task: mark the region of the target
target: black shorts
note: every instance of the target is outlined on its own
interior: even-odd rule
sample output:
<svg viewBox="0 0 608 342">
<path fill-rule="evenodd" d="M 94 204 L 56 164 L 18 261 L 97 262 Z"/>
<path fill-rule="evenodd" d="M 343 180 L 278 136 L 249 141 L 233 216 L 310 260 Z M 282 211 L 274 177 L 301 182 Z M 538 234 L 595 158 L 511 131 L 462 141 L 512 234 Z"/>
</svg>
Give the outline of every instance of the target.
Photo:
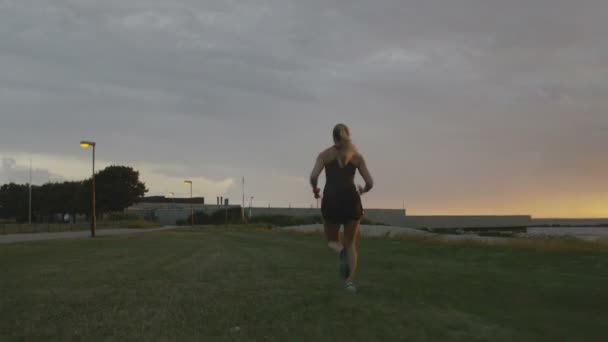
<svg viewBox="0 0 608 342">
<path fill-rule="evenodd" d="M 324 193 L 322 204 L 322 215 L 325 222 L 333 224 L 344 224 L 360 220 L 363 216 L 363 209 L 360 196 L 356 191 L 338 192 L 330 192 Z"/>
</svg>

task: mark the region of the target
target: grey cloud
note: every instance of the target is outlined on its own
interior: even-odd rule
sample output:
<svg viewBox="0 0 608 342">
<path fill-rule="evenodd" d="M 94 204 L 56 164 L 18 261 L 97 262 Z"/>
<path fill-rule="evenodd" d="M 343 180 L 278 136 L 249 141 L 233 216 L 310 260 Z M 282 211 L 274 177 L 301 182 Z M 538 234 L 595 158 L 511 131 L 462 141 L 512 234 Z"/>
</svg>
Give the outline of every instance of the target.
<svg viewBox="0 0 608 342">
<path fill-rule="evenodd" d="M 99 140 L 100 154 L 110 161 L 159 163 L 159 172 L 170 175 L 197 173 L 215 180 L 250 172 L 264 197 L 289 198 L 281 189 L 270 189 L 265 172 L 298 178 L 307 174 L 316 152 L 330 143 L 330 129 L 337 121 L 351 124 L 355 140 L 373 163 L 378 182 L 378 197 L 370 193 L 370 202 L 401 201 L 405 195 L 415 198 L 457 198 L 467 191 L 465 184 L 479 184 L 479 192 L 501 194 L 492 184 L 497 175 L 514 184 L 523 184 L 570 164 L 566 173 L 576 183 L 575 173 L 597 179 L 600 173 L 589 175 L 582 166 L 602 159 L 606 139 L 608 78 L 608 27 L 604 18 L 608 5 L 604 0 L 556 0 L 350 1 L 147 1 L 14 1 L 0 2 L 0 118 L 0 144 L 5 151 L 73 154 L 74 142 L 86 137 Z"/>
<path fill-rule="evenodd" d="M 30 171 L 29 166 L 18 164 L 14 158 L 8 157 L 2 157 L 2 164 L 0 167 L 0 183 L 12 183 L 10 182 L 21 184 L 29 183 L 30 177 Z M 45 169 L 37 168 L 33 167 L 31 173 L 32 184 L 43 184 L 49 182 L 56 182 L 63 181 L 64 178 Z"/>
</svg>

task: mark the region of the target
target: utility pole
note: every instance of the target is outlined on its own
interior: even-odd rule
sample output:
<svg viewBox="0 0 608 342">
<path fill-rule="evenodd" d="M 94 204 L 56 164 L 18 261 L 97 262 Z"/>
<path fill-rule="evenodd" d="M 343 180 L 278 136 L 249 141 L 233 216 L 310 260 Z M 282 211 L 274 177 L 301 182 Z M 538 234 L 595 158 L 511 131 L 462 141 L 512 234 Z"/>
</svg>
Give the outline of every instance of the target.
<svg viewBox="0 0 608 342">
<path fill-rule="evenodd" d="M 184 184 L 188 184 L 190 187 L 190 200 L 191 218 L 191 227 L 195 226 L 194 225 L 194 216 L 193 197 L 193 182 L 190 180 L 184 180 Z"/>
<path fill-rule="evenodd" d="M 242 180 L 242 204 L 241 208 L 242 222 L 245 222 L 245 178 L 243 175 Z"/>
<path fill-rule="evenodd" d="M 30 161 L 29 180 L 29 196 L 28 215 L 28 220 L 30 227 L 32 224 L 32 160 L 30 157 Z"/>
</svg>

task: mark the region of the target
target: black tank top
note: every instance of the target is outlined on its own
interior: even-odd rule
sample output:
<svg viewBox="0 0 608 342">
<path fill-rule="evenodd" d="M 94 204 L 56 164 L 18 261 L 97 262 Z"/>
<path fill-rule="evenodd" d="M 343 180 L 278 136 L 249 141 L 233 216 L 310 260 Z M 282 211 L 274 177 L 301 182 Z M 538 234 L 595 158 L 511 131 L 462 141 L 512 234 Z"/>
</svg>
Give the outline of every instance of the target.
<svg viewBox="0 0 608 342">
<path fill-rule="evenodd" d="M 340 167 L 337 158 L 326 165 L 326 183 L 324 191 L 325 193 L 330 192 L 341 192 L 354 190 L 356 192 L 355 182 L 354 182 L 356 171 L 356 167 L 351 163 L 349 163 L 343 167 Z"/>
<path fill-rule="evenodd" d="M 323 195 L 322 208 L 323 218 L 328 222 L 343 224 L 361 219 L 363 213 L 363 209 L 360 196 L 356 188 L 354 181 L 357 167 L 350 163 L 341 168 L 337 159 L 333 159 L 330 163 L 326 164 L 326 182 Z"/>
</svg>

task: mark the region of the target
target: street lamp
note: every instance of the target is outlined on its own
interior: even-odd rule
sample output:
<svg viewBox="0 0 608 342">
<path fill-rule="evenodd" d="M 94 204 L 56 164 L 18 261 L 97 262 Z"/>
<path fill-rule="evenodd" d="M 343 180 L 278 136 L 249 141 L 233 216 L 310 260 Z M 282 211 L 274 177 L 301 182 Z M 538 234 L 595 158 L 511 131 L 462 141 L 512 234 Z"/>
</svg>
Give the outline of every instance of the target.
<svg viewBox="0 0 608 342">
<path fill-rule="evenodd" d="M 190 200 L 191 214 L 191 226 L 194 226 L 194 213 L 192 201 L 192 181 L 188 180 L 186 180 L 185 179 L 184 184 L 189 184 L 190 186 L 190 196 L 191 202 Z"/>
<path fill-rule="evenodd" d="M 96 231 L 96 210 L 95 197 L 96 199 L 95 190 L 95 151 L 96 143 L 89 141 L 81 141 L 79 146 L 85 149 L 91 147 L 92 147 L 92 191 L 91 189 L 92 197 L 92 208 L 91 231 L 91 237 L 94 238 Z"/>
<path fill-rule="evenodd" d="M 173 199 L 172 200 L 171 202 L 174 202 L 174 192 L 169 192 L 168 194 L 169 198 Z M 169 209 L 170 208 L 173 206 L 169 205 Z"/>
</svg>

